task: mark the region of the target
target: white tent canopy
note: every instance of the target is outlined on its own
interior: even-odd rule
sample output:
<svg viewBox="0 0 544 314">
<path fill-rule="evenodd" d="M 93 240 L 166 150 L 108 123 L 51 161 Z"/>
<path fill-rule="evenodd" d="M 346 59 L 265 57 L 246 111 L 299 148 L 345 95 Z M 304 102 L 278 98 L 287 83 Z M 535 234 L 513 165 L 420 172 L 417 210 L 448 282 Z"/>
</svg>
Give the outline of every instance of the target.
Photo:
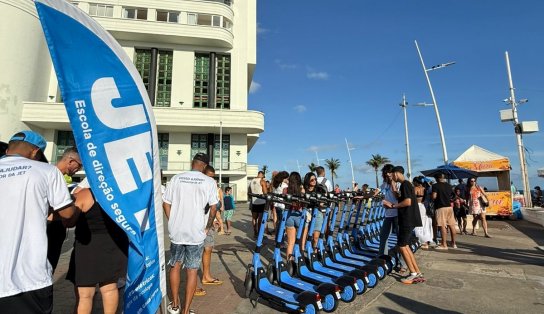
<svg viewBox="0 0 544 314">
<path fill-rule="evenodd" d="M 473 145 L 469 148 L 454 161 L 457 162 L 477 162 L 492 161 L 497 160 L 508 159 L 507 157 L 494 153 L 476 145 Z"/>
</svg>

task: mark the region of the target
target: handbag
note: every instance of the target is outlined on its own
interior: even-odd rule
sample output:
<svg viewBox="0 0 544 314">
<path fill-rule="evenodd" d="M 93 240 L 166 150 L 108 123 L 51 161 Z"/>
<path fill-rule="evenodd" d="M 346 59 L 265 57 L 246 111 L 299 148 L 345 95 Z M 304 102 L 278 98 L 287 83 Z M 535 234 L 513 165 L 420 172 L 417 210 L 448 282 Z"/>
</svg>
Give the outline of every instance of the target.
<svg viewBox="0 0 544 314">
<path fill-rule="evenodd" d="M 489 205 L 489 203 L 486 197 L 482 195 L 483 196 L 478 197 L 478 199 L 480 203 L 481 207 L 488 207 Z"/>
</svg>

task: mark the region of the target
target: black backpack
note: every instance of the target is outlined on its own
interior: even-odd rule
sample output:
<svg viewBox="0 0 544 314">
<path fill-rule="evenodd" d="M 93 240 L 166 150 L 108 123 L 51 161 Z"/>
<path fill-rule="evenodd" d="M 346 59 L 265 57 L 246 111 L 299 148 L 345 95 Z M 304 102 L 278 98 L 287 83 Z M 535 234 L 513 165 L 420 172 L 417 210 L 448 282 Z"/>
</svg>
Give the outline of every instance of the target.
<svg viewBox="0 0 544 314">
<path fill-rule="evenodd" d="M 316 188 L 316 193 L 325 195 L 326 194 L 328 193 L 328 189 L 325 183 L 327 182 L 327 180 L 326 178 L 322 178 L 324 179 L 320 182 L 322 183 L 317 183 Z"/>
</svg>

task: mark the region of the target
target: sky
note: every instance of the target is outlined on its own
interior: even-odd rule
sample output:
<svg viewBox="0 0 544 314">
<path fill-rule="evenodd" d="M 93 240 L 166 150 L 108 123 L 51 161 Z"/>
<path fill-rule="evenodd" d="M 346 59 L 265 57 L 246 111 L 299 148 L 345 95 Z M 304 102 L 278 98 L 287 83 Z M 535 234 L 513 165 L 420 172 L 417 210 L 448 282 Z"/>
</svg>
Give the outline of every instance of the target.
<svg viewBox="0 0 544 314">
<path fill-rule="evenodd" d="M 351 185 L 352 178 L 345 138 L 350 144 L 356 183 L 375 185 L 374 170 L 365 164 L 374 153 L 386 156 L 396 165 L 406 166 L 404 118 L 400 104 L 405 93 L 408 103 L 407 109 L 412 173 L 418 176 L 420 170 L 431 169 L 443 163 L 443 154 L 434 107 L 413 106 L 419 103 L 433 103 L 414 42 L 418 41 L 426 67 L 453 61 L 454 65 L 428 72 L 432 84 L 441 118 L 449 161 L 454 160 L 473 144 L 509 158 L 512 165 L 511 179 L 521 189 L 520 164 L 513 124 L 500 121 L 499 110 L 511 108 L 503 100 L 510 96 L 504 51 L 509 51 L 512 76 L 517 98 L 530 100 L 518 106 L 519 121 L 539 121 L 541 132 L 522 136 L 526 149 L 530 186 L 544 185 L 544 178 L 537 178 L 537 169 L 544 167 L 544 81 L 544 1 L 444 0 L 341 1 L 277 0 L 260 0 L 257 9 L 257 65 L 249 95 L 249 109 L 265 112 L 265 130 L 248 156 L 250 164 L 267 165 L 270 170 L 298 171 L 297 160 L 303 175 L 308 171 L 308 163 L 317 163 L 316 151 L 320 159 L 337 158 L 341 164 L 336 181 L 343 189 Z"/>
</svg>

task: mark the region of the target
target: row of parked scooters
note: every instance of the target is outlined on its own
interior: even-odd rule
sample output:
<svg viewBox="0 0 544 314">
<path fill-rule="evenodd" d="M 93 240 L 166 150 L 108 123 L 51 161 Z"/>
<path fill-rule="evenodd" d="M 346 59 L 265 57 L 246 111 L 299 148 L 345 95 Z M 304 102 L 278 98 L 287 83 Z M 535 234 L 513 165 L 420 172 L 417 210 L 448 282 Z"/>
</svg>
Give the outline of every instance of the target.
<svg viewBox="0 0 544 314">
<path fill-rule="evenodd" d="M 302 217 L 306 217 L 306 213 L 310 212 L 312 216 L 307 230 L 314 231 L 315 219 L 321 210 L 325 218 L 330 216 L 328 223 L 326 218 L 322 224 L 320 237 L 315 250 L 312 246 L 311 239 L 307 241 L 303 252 L 299 244 L 303 233 L 304 223 L 297 230 L 297 238 L 292 257 L 288 257 L 288 262 L 282 259 L 281 248 L 284 240 L 285 226 L 289 210 L 283 209 L 276 232 L 273 260 L 268 262 L 268 268 L 263 265 L 260 252 L 263 246 L 263 241 L 268 215 L 267 210 L 263 213 L 252 261 L 248 266 L 244 283 L 246 297 L 251 298 L 255 307 L 260 300 L 264 300 L 282 310 L 288 312 L 312 314 L 322 310 L 328 313 L 337 310 L 340 300 L 349 303 L 354 301 L 357 296 L 374 287 L 397 266 L 398 254 L 396 248 L 396 235 L 392 234 L 388 239 L 389 255 L 378 255 L 380 230 L 385 212 L 381 195 L 358 195 L 350 193 L 334 194 L 307 194 L 303 196 L 282 195 L 269 193 L 265 195 L 250 194 L 249 196 L 266 199 L 266 209 L 273 203 L 285 203 L 287 208 L 294 203 L 303 204 Z M 415 239 L 411 247 L 414 252 L 418 247 Z M 309 239 L 313 232 L 308 232 Z"/>
</svg>

